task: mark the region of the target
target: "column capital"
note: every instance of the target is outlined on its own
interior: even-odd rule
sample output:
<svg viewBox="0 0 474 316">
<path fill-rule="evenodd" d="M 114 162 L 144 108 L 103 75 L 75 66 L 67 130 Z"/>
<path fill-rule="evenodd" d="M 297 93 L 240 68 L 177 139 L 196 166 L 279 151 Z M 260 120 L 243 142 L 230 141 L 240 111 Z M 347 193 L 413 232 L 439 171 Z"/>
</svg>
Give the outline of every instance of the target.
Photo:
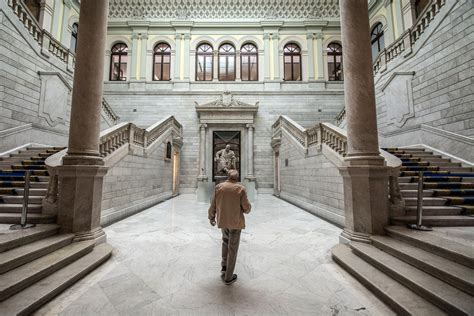
<svg viewBox="0 0 474 316">
<path fill-rule="evenodd" d="M 208 126 L 207 124 L 203 123 L 201 124 L 200 125 L 201 130 L 202 129 L 206 129 Z"/>
<path fill-rule="evenodd" d="M 191 34 L 187 33 L 185 34 L 184 35 L 184 39 L 186 40 L 190 40 L 191 38 Z"/>
<path fill-rule="evenodd" d="M 307 34 L 306 37 L 308 39 L 314 39 L 315 37 L 315 35 L 313 34 Z"/>
<path fill-rule="evenodd" d="M 322 40 L 324 37 L 325 36 L 321 33 L 316 33 L 315 35 L 315 39 L 320 40 Z"/>
<path fill-rule="evenodd" d="M 70 0 L 63 0 L 64 7 L 65 6 L 69 8 L 73 7 L 72 6 L 72 1 Z"/>
<path fill-rule="evenodd" d="M 137 33 L 132 33 L 131 37 L 133 41 L 134 38 L 135 39 L 139 39 L 139 34 Z"/>
<path fill-rule="evenodd" d="M 178 33 L 175 34 L 175 39 L 177 40 L 181 40 L 182 34 Z"/>
<path fill-rule="evenodd" d="M 268 33 L 264 33 L 263 38 L 265 40 L 269 40 L 271 37 L 272 36 Z"/>
<path fill-rule="evenodd" d="M 141 39 L 147 40 L 149 38 L 148 34 L 142 34 L 141 37 Z"/>
<path fill-rule="evenodd" d="M 272 34 L 272 39 L 275 40 L 279 40 L 280 38 L 279 34 Z"/>
<path fill-rule="evenodd" d="M 246 129 L 247 127 L 250 131 L 250 129 L 254 129 L 255 128 L 255 124 L 246 124 Z"/>
</svg>

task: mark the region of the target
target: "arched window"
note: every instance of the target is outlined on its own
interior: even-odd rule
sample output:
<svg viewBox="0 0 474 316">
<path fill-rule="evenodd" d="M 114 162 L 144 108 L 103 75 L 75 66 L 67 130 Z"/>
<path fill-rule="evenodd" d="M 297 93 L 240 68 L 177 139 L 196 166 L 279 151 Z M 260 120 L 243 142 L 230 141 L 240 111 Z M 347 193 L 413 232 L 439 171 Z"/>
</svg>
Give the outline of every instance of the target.
<svg viewBox="0 0 474 316">
<path fill-rule="evenodd" d="M 24 2 L 26 6 L 35 19 L 39 22 L 41 9 L 41 0 L 24 0 Z"/>
<path fill-rule="evenodd" d="M 202 44 L 197 47 L 196 60 L 196 81 L 212 81 L 213 77 L 213 47 L 208 44 Z"/>
<path fill-rule="evenodd" d="M 123 43 L 118 43 L 113 46 L 111 50 L 110 73 L 110 81 L 123 81 L 127 80 L 127 70 L 128 52 L 127 54 L 128 49 L 127 45 Z"/>
<path fill-rule="evenodd" d="M 415 13 L 417 19 L 425 9 L 429 2 L 429 0 L 416 0 L 415 5 Z"/>
<path fill-rule="evenodd" d="M 71 37 L 70 49 L 72 52 L 76 52 L 77 41 L 78 33 L 78 23 L 74 23 L 72 26 Z"/>
<path fill-rule="evenodd" d="M 244 44 L 241 48 L 241 81 L 258 81 L 258 50 L 256 46 L 252 44 L 248 43 L 249 44 Z"/>
<path fill-rule="evenodd" d="M 343 73 L 342 50 L 342 46 L 339 44 L 334 42 L 329 44 L 327 48 L 328 64 L 328 77 L 329 81 L 343 81 Z"/>
<path fill-rule="evenodd" d="M 285 45 L 283 53 L 284 53 L 284 81 L 298 81 L 302 80 L 301 75 L 301 51 L 299 46 L 295 44 L 292 43 Z"/>
<path fill-rule="evenodd" d="M 159 43 L 154 47 L 153 66 L 153 80 L 160 81 L 166 81 L 170 80 L 170 68 L 171 50 L 170 46 L 166 43 Z"/>
<path fill-rule="evenodd" d="M 230 44 L 224 44 L 219 47 L 219 81 L 234 81 L 235 79 L 236 67 L 235 60 L 236 58 L 235 53 L 235 47 Z"/>
<path fill-rule="evenodd" d="M 383 26 L 381 23 L 377 23 L 372 29 L 371 34 L 372 57 L 373 61 L 377 57 L 381 50 L 385 48 L 384 41 L 384 37 Z"/>
</svg>

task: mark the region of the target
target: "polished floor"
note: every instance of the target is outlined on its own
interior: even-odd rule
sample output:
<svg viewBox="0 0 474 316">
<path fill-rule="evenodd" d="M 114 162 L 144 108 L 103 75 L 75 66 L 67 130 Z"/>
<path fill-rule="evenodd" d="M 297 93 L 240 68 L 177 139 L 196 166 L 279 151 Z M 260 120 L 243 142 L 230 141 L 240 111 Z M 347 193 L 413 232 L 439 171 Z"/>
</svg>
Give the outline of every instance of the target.
<svg viewBox="0 0 474 316">
<path fill-rule="evenodd" d="M 236 270 L 239 277 L 238 282 L 230 286 L 223 284 L 219 276 L 220 264 L 220 231 L 210 226 L 207 220 L 207 203 L 197 203 L 195 195 L 181 195 L 106 228 L 109 243 L 115 247 L 114 255 L 110 260 L 38 311 L 37 315 L 249 315 L 391 315 L 391 311 L 367 290 L 331 260 L 330 250 L 338 241 L 340 229 L 296 207 L 270 195 L 259 195 L 252 211 L 247 217 L 247 229 L 243 231 Z"/>
</svg>

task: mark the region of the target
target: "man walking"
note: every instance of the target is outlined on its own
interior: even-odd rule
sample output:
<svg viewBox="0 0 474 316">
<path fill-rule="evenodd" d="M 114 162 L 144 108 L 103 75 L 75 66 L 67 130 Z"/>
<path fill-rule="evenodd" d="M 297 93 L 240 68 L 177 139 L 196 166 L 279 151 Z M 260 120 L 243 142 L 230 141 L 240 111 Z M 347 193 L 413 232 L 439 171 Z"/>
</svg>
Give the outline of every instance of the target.
<svg viewBox="0 0 474 316">
<path fill-rule="evenodd" d="M 240 239 L 241 230 L 245 228 L 245 219 L 243 213 L 248 214 L 251 209 L 251 205 L 248 200 L 247 196 L 246 189 L 242 184 L 238 182 L 239 174 L 235 169 L 228 172 L 228 180 L 216 186 L 215 193 L 210 207 L 208 211 L 209 218 L 211 226 L 215 226 L 217 221 L 218 228 L 222 229 L 222 249 L 221 276 L 224 282 L 228 285 L 234 283 L 237 279 L 237 275 L 233 274 L 235 266 Z"/>
</svg>

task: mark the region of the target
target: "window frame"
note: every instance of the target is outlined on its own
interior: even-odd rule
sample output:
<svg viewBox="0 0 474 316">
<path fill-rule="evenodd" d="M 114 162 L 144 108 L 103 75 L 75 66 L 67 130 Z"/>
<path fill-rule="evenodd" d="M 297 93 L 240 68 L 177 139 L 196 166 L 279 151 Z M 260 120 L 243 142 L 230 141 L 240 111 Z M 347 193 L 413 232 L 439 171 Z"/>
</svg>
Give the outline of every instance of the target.
<svg viewBox="0 0 474 316">
<path fill-rule="evenodd" d="M 343 57 L 342 45 L 340 43 L 336 42 L 331 42 L 327 45 L 326 50 L 327 54 L 328 76 L 328 81 L 344 81 Z M 335 72 L 333 76 L 329 72 L 329 62 L 331 57 L 334 65 L 338 64 L 337 60 L 337 56 L 340 56 L 341 58 L 340 62 L 341 66 L 341 76 L 339 77 Z M 339 48 L 338 50 L 330 48 L 332 47 L 330 46 L 338 46 Z M 331 79 L 332 76 L 335 79 Z"/>
<path fill-rule="evenodd" d="M 236 60 L 236 49 L 234 45 L 230 43 L 223 43 L 219 46 L 218 53 L 218 80 L 221 81 L 235 81 L 236 79 L 236 65 L 237 67 Z M 231 56 L 234 60 L 234 67 L 233 78 L 224 80 L 225 79 L 221 79 L 221 57 L 225 57 L 225 67 L 226 72 L 225 77 L 229 77 L 229 59 Z M 221 52 L 221 48 L 227 45 L 233 48 L 233 52 Z"/>
<path fill-rule="evenodd" d="M 171 47 L 168 43 L 164 42 L 159 42 L 154 46 L 153 51 L 153 55 L 152 76 L 152 81 L 170 81 L 171 79 Z M 168 72 L 169 70 L 168 77 L 170 79 L 163 79 L 163 72 L 164 74 L 163 67 L 164 63 L 165 65 L 164 58 L 165 56 L 169 56 L 169 61 L 168 66 L 169 64 Z M 160 65 L 160 72 L 161 70 L 160 77 L 162 79 L 155 79 L 155 73 L 156 59 L 158 56 L 161 58 Z M 157 51 L 157 48 L 161 45 L 166 45 L 167 49 L 165 50 Z"/>
<path fill-rule="evenodd" d="M 298 44 L 291 42 L 286 44 L 285 45 L 283 49 L 283 68 L 284 72 L 283 76 L 283 80 L 287 82 L 290 81 L 302 81 L 303 74 L 302 73 L 302 57 L 301 48 Z M 286 55 L 291 57 L 291 80 L 286 80 L 286 69 L 285 65 L 287 64 L 285 60 Z M 299 58 L 299 65 L 300 79 L 298 80 L 294 79 L 294 71 L 295 67 L 294 56 L 298 56 Z M 299 51 L 297 53 L 291 52 L 285 52 L 286 48 L 291 45 L 295 45 L 298 50 Z"/>
<path fill-rule="evenodd" d="M 214 49 L 212 45 L 209 43 L 205 42 L 200 44 L 196 47 L 195 72 L 195 81 L 200 81 L 198 82 L 207 81 L 213 81 L 214 73 Z M 204 62 L 202 71 L 203 75 L 203 80 L 199 80 L 198 78 L 198 74 L 199 56 L 205 56 L 204 58 Z M 210 80 L 206 80 L 206 61 L 208 56 L 210 56 L 211 66 L 211 78 Z M 199 52 L 200 47 L 204 46 L 205 45 L 206 45 L 210 47 L 210 52 Z"/>
<path fill-rule="evenodd" d="M 257 45 L 256 45 L 252 43 L 245 43 L 241 46 L 240 53 L 240 76 L 242 81 L 259 81 L 259 62 L 258 49 Z M 255 80 L 251 80 L 251 74 L 250 76 L 251 70 L 250 56 L 255 56 L 256 60 L 256 78 Z M 243 61 L 243 57 L 247 57 L 248 67 L 248 79 L 244 80 L 242 77 Z M 254 47 L 255 49 L 255 53 L 247 52 L 243 52 L 243 47 L 250 45 Z"/>
<path fill-rule="evenodd" d="M 121 79 L 122 77 L 120 77 L 117 79 L 112 78 L 113 74 L 112 65 L 113 67 L 113 57 L 117 55 L 119 56 L 119 69 L 121 68 L 122 60 L 122 56 L 126 56 L 128 57 L 128 45 L 123 42 L 118 42 L 113 45 L 111 49 L 110 59 L 109 72 L 109 81 L 127 81 L 128 72 L 128 68 L 129 64 L 128 59 L 126 64 L 127 66 L 127 76 L 123 77 L 124 79 Z M 124 50 L 117 52 L 113 52 L 114 48 L 120 45 L 121 45 L 125 46 L 125 50 Z"/>
<path fill-rule="evenodd" d="M 76 22 L 71 25 L 71 38 L 70 50 L 75 53 L 77 49 L 78 32 L 79 26 L 78 22 Z M 72 44 L 73 40 L 72 39 L 74 39 L 74 48 L 73 50 Z"/>
<path fill-rule="evenodd" d="M 383 25 L 381 22 L 377 22 L 371 29 L 371 51 L 372 51 L 374 44 L 377 43 L 378 53 L 374 56 L 372 56 L 373 60 L 375 60 L 375 59 L 385 47 L 385 34 L 383 29 Z M 382 48 L 381 42 L 381 38 L 383 41 L 383 46 Z M 376 34 L 373 32 L 377 31 L 377 33 Z"/>
</svg>

